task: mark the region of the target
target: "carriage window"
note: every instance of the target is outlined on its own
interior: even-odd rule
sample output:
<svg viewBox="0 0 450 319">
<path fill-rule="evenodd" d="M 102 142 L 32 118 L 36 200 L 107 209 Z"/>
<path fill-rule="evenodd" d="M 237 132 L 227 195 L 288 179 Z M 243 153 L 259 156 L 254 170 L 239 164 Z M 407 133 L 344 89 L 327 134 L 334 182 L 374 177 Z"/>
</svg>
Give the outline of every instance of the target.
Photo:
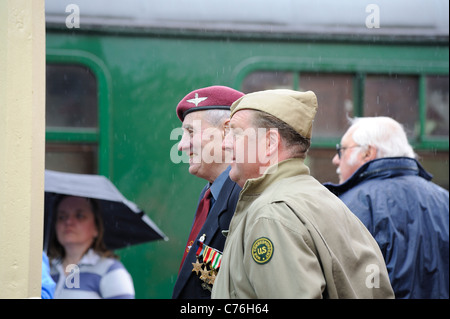
<svg viewBox="0 0 450 319">
<path fill-rule="evenodd" d="M 348 127 L 348 117 L 353 117 L 353 76 L 348 74 L 334 74 L 312 73 L 300 73 L 299 86 L 299 91 L 305 91 L 309 90 L 314 91 L 317 97 L 319 106 L 317 112 L 314 122 L 313 129 L 313 137 L 318 138 L 333 138 L 343 135 Z"/>
<path fill-rule="evenodd" d="M 54 65 L 47 65 L 46 73 L 47 79 L 46 88 L 47 92 L 46 97 L 46 119 L 47 127 L 85 127 L 96 128 L 98 124 L 97 91 L 97 83 L 95 77 L 87 67 L 76 65 L 52 64 Z"/>
<path fill-rule="evenodd" d="M 409 138 L 414 139 L 418 136 L 420 123 L 419 118 L 419 96 L 418 77 L 393 75 L 394 76 L 382 75 L 367 75 L 365 80 L 364 97 L 364 108 L 363 112 L 364 116 L 388 116 L 403 124 Z"/>
<path fill-rule="evenodd" d="M 427 136 L 440 137 L 448 137 L 449 133 L 449 76 L 428 76 L 426 79 L 426 122 L 425 133 Z"/>
<path fill-rule="evenodd" d="M 250 74 L 244 79 L 242 86 L 242 92 L 247 93 L 258 91 L 273 89 L 293 89 L 293 72 L 262 71 L 258 71 Z"/>
<path fill-rule="evenodd" d="M 69 144 L 59 143 L 47 143 L 46 148 L 46 168 L 58 171 L 62 171 L 76 173 L 94 173 L 96 169 L 97 148 L 96 145 L 88 144 L 83 144 L 73 143 Z"/>
<path fill-rule="evenodd" d="M 354 116 L 353 103 L 353 82 L 354 75 L 350 74 L 320 73 L 305 73 L 266 71 L 257 71 L 249 74 L 244 80 L 242 84 L 242 91 L 246 93 L 262 90 L 284 88 L 302 91 L 312 90 L 316 93 L 319 105 L 316 116 L 314 121 L 312 137 L 314 141 L 314 147 L 308 152 L 308 164 L 313 174 L 318 180 L 323 182 L 328 181 L 337 182 L 337 176 L 335 172 L 335 168 L 330 162 L 335 153 L 334 147 L 330 148 L 331 145 L 335 145 L 337 139 L 344 134 L 348 126 L 347 116 Z M 316 146 L 323 145 L 324 147 Z"/>
<path fill-rule="evenodd" d="M 353 116 L 353 76 L 348 74 L 299 73 L 299 77 L 298 90 L 303 91 L 312 90 L 317 94 L 319 106 L 313 128 L 313 136 L 316 138 L 334 138 L 345 133 L 348 123 L 347 116 Z M 284 88 L 287 89 L 295 89 L 294 77 L 298 75 L 293 72 L 267 71 L 258 71 L 250 74 L 244 79 L 242 86 L 242 90 L 246 93 L 263 90 Z M 335 120 L 329 121 L 330 117 Z"/>
<path fill-rule="evenodd" d="M 46 169 L 78 173 L 97 173 L 98 130 L 98 93 L 97 81 L 90 69 L 82 65 L 62 64 L 47 64 L 46 73 Z"/>
</svg>

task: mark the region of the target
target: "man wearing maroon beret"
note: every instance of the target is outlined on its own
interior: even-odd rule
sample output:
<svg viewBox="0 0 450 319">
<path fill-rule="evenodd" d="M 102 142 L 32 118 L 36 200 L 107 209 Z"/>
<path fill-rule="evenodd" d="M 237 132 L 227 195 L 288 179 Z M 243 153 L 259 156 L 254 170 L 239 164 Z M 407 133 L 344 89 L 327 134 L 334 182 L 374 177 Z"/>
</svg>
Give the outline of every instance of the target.
<svg viewBox="0 0 450 319">
<path fill-rule="evenodd" d="M 230 169 L 229 164 L 230 157 L 222 149 L 222 143 L 225 132 L 225 128 L 230 116 L 230 105 L 245 94 L 225 86 L 212 86 L 192 91 L 180 101 L 176 109 L 177 115 L 182 123 L 183 135 L 177 149 L 186 153 L 189 157 L 189 173 L 204 179 L 208 182 L 200 194 L 197 212 L 193 213 L 193 224 L 185 246 L 177 280 L 174 287 L 172 298 L 182 299 L 186 298 L 195 299 L 210 298 L 215 276 L 220 269 L 220 259 L 226 238 L 222 232 L 228 230 L 229 224 L 235 210 L 241 188 L 229 178 L 228 174 Z"/>
</svg>

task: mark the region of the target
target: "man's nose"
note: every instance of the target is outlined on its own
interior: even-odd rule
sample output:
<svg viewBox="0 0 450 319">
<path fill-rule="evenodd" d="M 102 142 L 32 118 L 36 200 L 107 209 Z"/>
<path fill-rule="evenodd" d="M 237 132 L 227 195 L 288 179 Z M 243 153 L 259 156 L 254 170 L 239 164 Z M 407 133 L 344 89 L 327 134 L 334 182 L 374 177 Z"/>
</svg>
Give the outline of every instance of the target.
<svg viewBox="0 0 450 319">
<path fill-rule="evenodd" d="M 335 154 L 333 158 L 332 159 L 332 164 L 336 166 L 339 166 L 340 162 L 340 158 L 339 158 L 338 154 Z"/>
<path fill-rule="evenodd" d="M 190 139 L 188 135 L 189 134 L 183 133 L 182 137 L 177 147 L 179 151 L 189 151 L 190 147 Z"/>
<path fill-rule="evenodd" d="M 227 151 L 233 150 L 233 139 L 231 135 L 232 135 L 231 133 L 227 133 L 224 138 L 222 142 L 222 149 L 225 150 L 229 150 Z"/>
</svg>

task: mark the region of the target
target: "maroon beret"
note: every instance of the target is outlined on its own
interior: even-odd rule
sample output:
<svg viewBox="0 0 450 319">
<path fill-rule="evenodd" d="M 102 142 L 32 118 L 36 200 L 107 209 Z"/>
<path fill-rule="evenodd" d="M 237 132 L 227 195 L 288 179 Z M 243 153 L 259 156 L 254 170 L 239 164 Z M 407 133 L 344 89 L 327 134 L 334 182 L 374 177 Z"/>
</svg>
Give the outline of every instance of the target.
<svg viewBox="0 0 450 319">
<path fill-rule="evenodd" d="M 212 109 L 221 109 L 230 110 L 230 105 L 244 95 L 243 93 L 228 87 L 222 86 L 211 86 L 209 87 L 203 88 L 195 90 L 186 95 L 179 103 L 176 109 L 177 115 L 180 120 L 183 121 L 185 116 L 191 112 Z"/>
</svg>

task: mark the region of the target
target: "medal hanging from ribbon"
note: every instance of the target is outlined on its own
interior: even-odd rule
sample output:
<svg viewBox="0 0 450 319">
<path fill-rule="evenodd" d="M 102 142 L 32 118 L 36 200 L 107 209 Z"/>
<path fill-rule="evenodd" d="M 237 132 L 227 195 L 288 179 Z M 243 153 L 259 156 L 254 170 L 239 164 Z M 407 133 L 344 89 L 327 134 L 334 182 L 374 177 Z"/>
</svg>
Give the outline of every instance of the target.
<svg viewBox="0 0 450 319">
<path fill-rule="evenodd" d="M 222 257 L 222 253 L 214 248 L 207 245 L 203 243 L 205 236 L 204 234 L 197 243 L 196 262 L 192 263 L 193 267 L 193 272 L 196 272 L 197 276 L 200 272 L 200 278 L 203 282 L 202 287 L 211 291 L 219 268 L 221 264 Z"/>
</svg>

